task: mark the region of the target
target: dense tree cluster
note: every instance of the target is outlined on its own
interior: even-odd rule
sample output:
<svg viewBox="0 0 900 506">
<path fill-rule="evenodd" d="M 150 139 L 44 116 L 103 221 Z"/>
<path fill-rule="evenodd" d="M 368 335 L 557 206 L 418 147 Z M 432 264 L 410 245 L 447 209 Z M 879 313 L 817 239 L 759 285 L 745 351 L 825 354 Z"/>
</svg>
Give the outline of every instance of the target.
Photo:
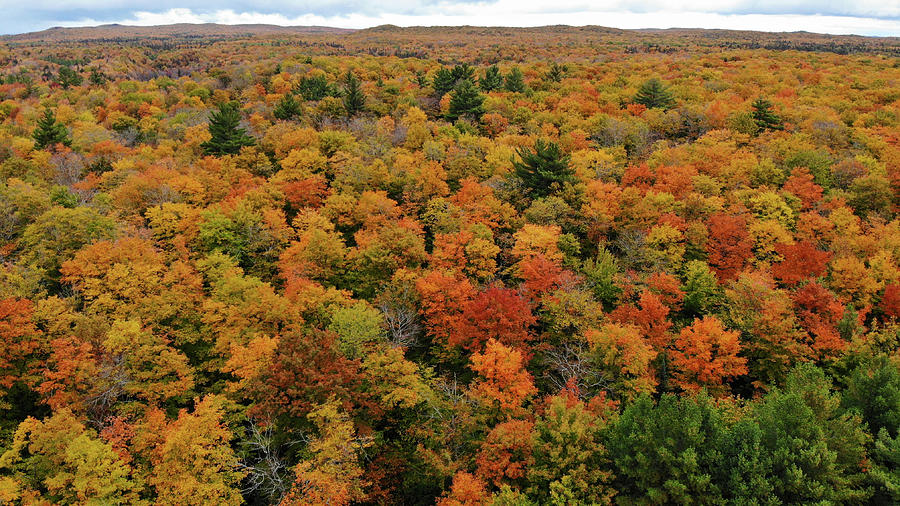
<svg viewBox="0 0 900 506">
<path fill-rule="evenodd" d="M 272 36 L 207 41 L 142 56 L 147 40 L 105 55 L 103 42 L 0 45 L 5 77 L 0 85 L 0 504 L 64 504 L 897 504 L 900 492 L 900 65 L 886 56 L 688 47 L 673 53 L 635 52 L 620 44 L 603 53 L 587 42 L 549 49 L 528 30 L 505 42 L 501 60 L 491 45 L 457 42 L 440 59 L 379 54 L 377 43 L 402 49 L 415 35 L 432 45 L 431 31 L 367 31 L 371 45 L 355 50 Z"/>
</svg>

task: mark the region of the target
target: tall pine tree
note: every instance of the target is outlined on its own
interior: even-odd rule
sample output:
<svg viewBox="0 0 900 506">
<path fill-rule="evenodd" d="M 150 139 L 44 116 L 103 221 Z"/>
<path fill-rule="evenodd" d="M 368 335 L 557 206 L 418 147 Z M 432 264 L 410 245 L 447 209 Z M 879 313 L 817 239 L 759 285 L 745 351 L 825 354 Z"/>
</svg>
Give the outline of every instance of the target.
<svg viewBox="0 0 900 506">
<path fill-rule="evenodd" d="M 206 155 L 218 156 L 239 153 L 242 147 L 254 145 L 256 141 L 247 134 L 245 130 L 239 127 L 241 116 L 236 103 L 220 103 L 218 111 L 214 112 L 210 118 L 209 129 L 212 138 L 200 145 Z"/>
<path fill-rule="evenodd" d="M 299 102 L 294 97 L 293 93 L 286 93 L 280 101 L 276 105 L 273 111 L 273 115 L 278 119 L 283 120 L 290 120 L 301 115 L 301 108 Z"/>
<path fill-rule="evenodd" d="M 441 97 L 452 90 L 454 86 L 455 80 L 450 70 L 446 68 L 442 67 L 435 74 L 433 78 L 432 85 L 433 88 L 437 97 Z"/>
<path fill-rule="evenodd" d="M 781 118 L 772 111 L 772 103 L 763 97 L 758 97 L 752 104 L 752 117 L 760 130 L 783 130 L 783 123 Z"/>
<path fill-rule="evenodd" d="M 362 111 L 365 105 L 366 98 L 361 89 L 361 85 L 360 81 L 353 72 L 348 70 L 344 80 L 344 95 L 343 100 L 344 106 L 347 116 L 352 118 L 357 114 Z"/>
<path fill-rule="evenodd" d="M 537 139 L 533 150 L 526 148 L 520 148 L 516 151 L 522 161 L 513 161 L 513 165 L 516 176 L 520 179 L 531 195 L 538 197 L 546 196 L 560 189 L 563 183 L 571 181 L 574 175 L 574 171 L 569 165 L 570 157 L 563 154 L 559 145 L 553 142 L 546 142 L 542 139 Z"/>
<path fill-rule="evenodd" d="M 656 78 L 652 78 L 642 84 L 634 98 L 634 102 L 645 106 L 649 109 L 655 108 L 668 109 L 674 105 L 675 101 L 670 92 L 660 80 Z"/>
<path fill-rule="evenodd" d="M 445 117 L 450 121 L 455 121 L 463 116 L 472 118 L 476 121 L 480 121 L 482 115 L 484 114 L 483 105 L 485 98 L 470 79 L 465 79 L 456 86 L 450 99 L 449 110 Z"/>
<path fill-rule="evenodd" d="M 479 86 L 483 91 L 488 92 L 501 88 L 503 85 L 503 78 L 497 65 L 493 65 L 486 70 L 484 77 L 479 80 Z"/>
<path fill-rule="evenodd" d="M 505 78 L 505 89 L 510 92 L 520 93 L 525 91 L 524 76 L 518 67 L 514 67 Z"/>
<path fill-rule="evenodd" d="M 68 132 L 65 126 L 57 121 L 54 112 L 47 108 L 44 112 L 43 116 L 38 120 L 37 127 L 33 133 L 33 137 L 36 142 L 36 149 L 43 149 L 60 144 L 67 146 L 71 146 L 71 141 L 68 136 Z"/>
</svg>

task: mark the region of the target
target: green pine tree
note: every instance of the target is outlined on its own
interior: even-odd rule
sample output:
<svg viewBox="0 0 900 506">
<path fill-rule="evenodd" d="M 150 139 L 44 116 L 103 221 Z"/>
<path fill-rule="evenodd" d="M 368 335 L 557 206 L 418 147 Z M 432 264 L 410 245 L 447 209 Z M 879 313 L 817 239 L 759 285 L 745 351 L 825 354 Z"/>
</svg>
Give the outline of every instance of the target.
<svg viewBox="0 0 900 506">
<path fill-rule="evenodd" d="M 465 63 L 457 65 L 451 70 L 451 75 L 455 86 L 464 80 L 474 80 L 475 70 Z"/>
<path fill-rule="evenodd" d="M 648 396 L 643 396 L 627 407 L 609 431 L 607 447 L 615 467 L 617 500 L 624 504 L 689 504 L 700 499 L 702 504 L 724 504 L 721 493 L 711 479 L 717 457 L 716 444 L 723 431 L 722 417 L 712 400 L 704 395 L 679 397 L 667 393 L 661 397 L 656 406 Z"/>
<path fill-rule="evenodd" d="M 554 62 L 552 63 L 550 68 L 545 77 L 550 81 L 555 82 L 560 82 L 567 71 L 567 67 Z"/>
<path fill-rule="evenodd" d="M 83 77 L 68 66 L 60 66 L 56 80 L 65 90 L 73 86 L 80 86 L 83 81 Z"/>
<path fill-rule="evenodd" d="M 479 81 L 479 86 L 483 91 L 488 92 L 501 88 L 503 85 L 503 78 L 497 65 L 493 65 L 487 69 L 484 76 Z"/>
<path fill-rule="evenodd" d="M 312 100 L 317 101 L 329 96 L 335 96 L 339 93 L 329 84 L 327 78 L 323 75 L 316 75 L 302 78 L 297 88 L 297 90 L 305 100 Z"/>
<path fill-rule="evenodd" d="M 301 109 L 300 104 L 294 97 L 293 93 L 286 93 L 280 101 L 276 105 L 273 111 L 273 115 L 278 119 L 283 120 L 290 120 L 301 115 Z"/>
<path fill-rule="evenodd" d="M 573 179 L 574 171 L 569 165 L 570 157 L 563 154 L 559 145 L 553 142 L 546 142 L 542 139 L 537 139 L 533 150 L 526 148 L 518 148 L 517 153 L 521 161 L 513 160 L 513 165 L 516 176 L 521 180 L 529 194 L 538 197 L 546 196 L 560 189 L 564 183 Z"/>
<path fill-rule="evenodd" d="M 645 106 L 649 109 L 655 108 L 668 109 L 675 105 L 675 101 L 671 93 L 660 80 L 656 78 L 652 78 L 643 83 L 640 87 L 634 99 L 634 102 Z"/>
<path fill-rule="evenodd" d="M 752 104 L 752 116 L 756 124 L 760 130 L 783 130 L 783 125 L 782 119 L 772 111 L 772 103 L 763 97 L 758 97 Z"/>
<path fill-rule="evenodd" d="M 344 80 L 344 94 L 343 101 L 345 110 L 348 117 L 352 117 L 362 111 L 365 105 L 366 98 L 361 89 L 361 85 L 360 81 L 353 72 L 348 70 Z"/>
<path fill-rule="evenodd" d="M 435 74 L 432 81 L 432 86 L 437 97 L 442 97 L 447 93 L 453 90 L 455 81 L 450 70 L 442 67 Z"/>
<path fill-rule="evenodd" d="M 484 113 L 483 104 L 485 97 L 479 92 L 477 88 L 471 80 L 467 79 L 460 82 L 454 90 L 450 100 L 449 110 L 445 117 L 450 121 L 455 121 L 461 117 L 469 117 L 479 122 Z"/>
<path fill-rule="evenodd" d="M 426 76 L 424 72 L 420 70 L 421 71 L 416 71 L 416 81 L 417 85 L 421 88 L 423 88 L 427 86 L 427 80 Z"/>
<path fill-rule="evenodd" d="M 505 79 L 505 89 L 510 92 L 520 93 L 525 91 L 524 76 L 518 67 L 513 67 Z"/>
<path fill-rule="evenodd" d="M 247 134 L 245 130 L 239 127 L 241 117 L 237 103 L 220 103 L 218 111 L 212 113 L 209 124 L 209 132 L 213 138 L 201 144 L 205 154 L 216 156 L 239 153 L 242 147 L 254 145 L 256 141 Z"/>
<path fill-rule="evenodd" d="M 48 107 L 44 112 L 43 116 L 38 120 L 37 127 L 33 134 L 37 149 L 43 149 L 60 144 L 67 146 L 71 146 L 71 140 L 68 136 L 68 132 L 65 126 L 57 121 L 54 113 Z"/>
<path fill-rule="evenodd" d="M 94 85 L 100 86 L 104 85 L 108 81 L 108 77 L 103 72 L 96 68 L 92 68 L 89 78 L 90 83 Z"/>
</svg>

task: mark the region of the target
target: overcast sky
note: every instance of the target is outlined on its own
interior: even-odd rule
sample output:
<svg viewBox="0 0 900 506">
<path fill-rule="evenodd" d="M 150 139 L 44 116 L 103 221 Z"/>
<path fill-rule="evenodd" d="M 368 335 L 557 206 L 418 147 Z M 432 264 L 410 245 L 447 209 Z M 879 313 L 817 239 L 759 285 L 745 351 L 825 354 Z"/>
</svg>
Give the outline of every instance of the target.
<svg viewBox="0 0 900 506">
<path fill-rule="evenodd" d="M 394 24 L 402 26 L 429 25 L 533 26 L 557 24 L 606 26 L 622 28 L 654 28 L 687 27 L 740 29 L 772 31 L 808 31 L 825 33 L 900 36 L 900 0 L 685 0 L 680 2 L 669 0 L 486 0 L 307 0 L 303 1 L 271 0 L 111 0 L 0 0 L 0 33 L 7 34 L 39 30 L 55 26 L 83 26 L 116 23 L 132 25 L 152 25 L 184 22 L 195 23 L 263 23 L 283 25 L 319 25 L 350 28 L 362 28 L 384 24 Z"/>
</svg>

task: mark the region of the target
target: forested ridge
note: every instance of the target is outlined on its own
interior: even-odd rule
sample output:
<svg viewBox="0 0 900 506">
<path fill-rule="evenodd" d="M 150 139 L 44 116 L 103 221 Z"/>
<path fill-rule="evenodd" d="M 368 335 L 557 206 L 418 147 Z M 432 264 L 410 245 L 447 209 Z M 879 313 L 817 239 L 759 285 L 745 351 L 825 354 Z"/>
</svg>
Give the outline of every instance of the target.
<svg viewBox="0 0 900 506">
<path fill-rule="evenodd" d="M 174 25 L 157 31 L 115 26 L 0 37 L 0 504 L 424 504 L 454 505 L 723 504 L 900 504 L 900 63 L 897 39 L 693 30 L 629 31 L 598 28 L 377 28 L 355 31 Z"/>
</svg>

